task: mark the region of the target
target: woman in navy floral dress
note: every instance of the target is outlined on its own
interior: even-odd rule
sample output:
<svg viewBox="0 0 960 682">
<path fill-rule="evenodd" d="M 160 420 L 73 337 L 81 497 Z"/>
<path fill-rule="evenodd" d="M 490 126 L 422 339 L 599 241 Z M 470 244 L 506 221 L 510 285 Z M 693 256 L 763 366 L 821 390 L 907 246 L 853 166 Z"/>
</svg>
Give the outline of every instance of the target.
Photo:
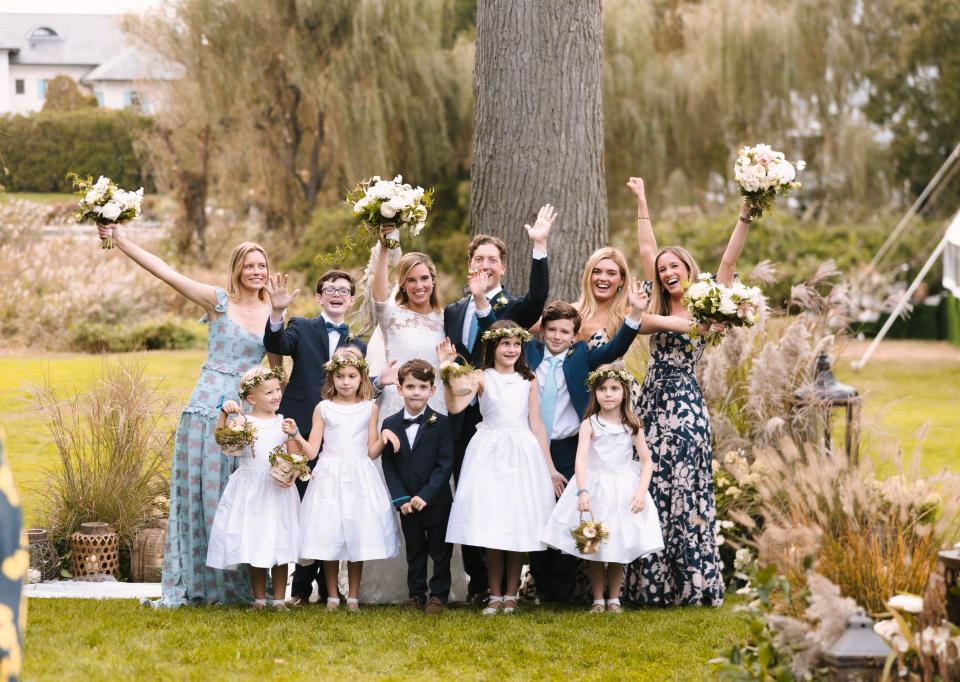
<svg viewBox="0 0 960 682">
<path fill-rule="evenodd" d="M 223 455 L 213 435 L 223 397 L 235 399 L 241 375 L 252 367 L 260 364 L 265 354 L 262 337 L 271 308 L 265 289 L 268 282 L 269 268 L 266 252 L 259 245 L 249 242 L 240 243 L 232 252 L 227 290 L 195 281 L 175 271 L 159 258 L 129 240 L 115 226 L 100 228 L 101 237 L 109 236 L 112 228 L 115 247 L 136 263 L 206 310 L 203 321 L 209 324 L 208 355 L 195 388 L 181 414 L 176 433 L 170 479 L 170 508 L 162 574 L 162 599 L 153 606 L 175 607 L 185 604 L 239 603 L 253 601 L 246 570 L 215 570 L 206 566 L 208 538 L 220 497 L 237 463 L 235 458 Z M 282 359 L 271 355 L 271 365 L 279 365 Z"/>
<path fill-rule="evenodd" d="M 642 387 L 638 412 L 655 467 L 649 489 L 657 506 L 666 549 L 633 562 L 626 568 L 624 597 L 638 604 L 665 606 L 685 605 L 722 606 L 725 589 L 715 532 L 716 507 L 713 488 L 711 428 L 707 408 L 694 372 L 703 350 L 700 340 L 689 337 L 690 314 L 682 303 L 683 281 L 695 281 L 700 271 L 693 257 L 682 247 L 668 247 L 658 251 L 646 202 L 642 178 L 630 178 L 628 185 L 638 198 L 638 237 L 647 293 L 651 293 L 651 315 L 644 317 L 641 333 L 650 334 L 651 361 Z M 745 203 L 716 274 L 719 283 L 732 284 L 736 263 L 745 242 L 751 215 Z"/>
</svg>

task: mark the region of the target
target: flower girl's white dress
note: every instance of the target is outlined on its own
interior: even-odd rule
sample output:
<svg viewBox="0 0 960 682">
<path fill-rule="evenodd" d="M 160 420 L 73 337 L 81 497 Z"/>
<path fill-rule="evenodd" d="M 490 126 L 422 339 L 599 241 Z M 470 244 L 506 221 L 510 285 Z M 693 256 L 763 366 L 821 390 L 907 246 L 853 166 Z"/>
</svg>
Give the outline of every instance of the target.
<svg viewBox="0 0 960 682">
<path fill-rule="evenodd" d="M 379 468 L 368 456 L 368 431 L 373 401 L 363 401 L 353 404 L 343 404 L 325 400 L 320 403 L 324 426 L 322 449 L 300 507 L 300 558 L 304 560 L 335 560 L 366 561 L 396 556 L 399 551 L 399 538 L 394 510 Z"/>
<path fill-rule="evenodd" d="M 239 459 L 238 468 L 230 477 L 218 504 L 209 539 L 206 564 L 217 569 L 234 568 L 242 563 L 265 569 L 291 562 L 298 558 L 299 528 L 298 520 L 299 500 L 295 485 L 285 488 L 269 474 L 269 452 L 278 445 L 284 443 L 287 437 L 281 430 L 282 415 L 266 419 L 248 416 L 258 431 L 254 443 Z"/>
<path fill-rule="evenodd" d="M 478 401 L 483 418 L 467 448 L 460 479 L 448 521 L 447 542 L 518 552 L 545 550 L 539 536 L 555 502 L 555 498 L 545 459 L 537 440 L 529 428 L 528 413 L 530 382 L 517 373 L 502 374 L 488 368 L 484 373 L 484 389 Z"/>
<path fill-rule="evenodd" d="M 646 504 L 643 511 L 635 514 L 630 511 L 631 502 L 640 482 L 641 465 L 633 459 L 633 432 L 623 424 L 609 426 L 594 415 L 590 419 L 593 432 L 587 463 L 586 488 L 589 492 L 593 519 L 605 523 L 609 530 L 609 538 L 600 544 L 597 553 L 585 555 L 578 552 L 570 530 L 577 526 L 580 520 L 578 505 L 576 480 L 571 480 L 553 510 L 543 531 L 542 540 L 549 545 L 564 552 L 587 560 L 625 564 L 645 555 L 662 550 L 664 546 L 657 510 L 650 493 L 646 492 Z"/>
</svg>

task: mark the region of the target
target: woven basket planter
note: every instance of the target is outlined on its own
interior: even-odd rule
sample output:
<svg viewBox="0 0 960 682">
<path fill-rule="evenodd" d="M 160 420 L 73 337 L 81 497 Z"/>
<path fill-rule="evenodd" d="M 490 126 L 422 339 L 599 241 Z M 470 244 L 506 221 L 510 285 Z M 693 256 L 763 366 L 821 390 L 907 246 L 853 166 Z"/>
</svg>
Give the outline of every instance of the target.
<svg viewBox="0 0 960 682">
<path fill-rule="evenodd" d="M 274 478 L 282 483 L 289 483 L 294 477 L 293 464 L 284 460 L 278 458 L 276 462 L 270 469 L 270 475 Z M 297 440 L 291 438 L 286 441 L 285 446 L 287 453 L 292 454 L 302 454 L 302 448 Z"/>
<path fill-rule="evenodd" d="M 165 526 L 141 530 L 135 537 L 131 557 L 131 582 L 160 582 L 161 578 L 165 543 L 167 533 Z"/>
<path fill-rule="evenodd" d="M 75 580 L 101 581 L 111 577 L 116 578 L 119 564 L 119 538 L 106 523 L 101 522 L 81 523 L 81 530 L 72 534 L 70 538 L 71 555 L 70 560 L 71 572 Z"/>
<path fill-rule="evenodd" d="M 40 581 L 55 580 L 59 575 L 60 558 L 50 538 L 47 529 L 27 529 L 25 532 L 29 541 L 30 567 L 40 573 Z"/>
</svg>

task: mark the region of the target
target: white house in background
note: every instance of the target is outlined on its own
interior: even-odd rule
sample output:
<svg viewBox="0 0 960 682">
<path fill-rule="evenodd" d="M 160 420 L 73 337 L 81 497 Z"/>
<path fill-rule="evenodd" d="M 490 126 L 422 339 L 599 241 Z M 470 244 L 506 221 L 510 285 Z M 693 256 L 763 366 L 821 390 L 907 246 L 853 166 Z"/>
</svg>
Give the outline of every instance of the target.
<svg viewBox="0 0 960 682">
<path fill-rule="evenodd" d="M 129 36 L 121 31 L 119 15 L 43 14 L 0 13 L 0 113 L 25 113 L 42 109 L 48 81 L 59 75 L 67 75 L 77 81 L 83 89 L 96 97 L 101 107 L 113 110 L 137 105 L 146 113 L 160 105 L 157 82 L 176 78 L 176 71 L 160 62 L 153 54 L 132 44 Z"/>
</svg>

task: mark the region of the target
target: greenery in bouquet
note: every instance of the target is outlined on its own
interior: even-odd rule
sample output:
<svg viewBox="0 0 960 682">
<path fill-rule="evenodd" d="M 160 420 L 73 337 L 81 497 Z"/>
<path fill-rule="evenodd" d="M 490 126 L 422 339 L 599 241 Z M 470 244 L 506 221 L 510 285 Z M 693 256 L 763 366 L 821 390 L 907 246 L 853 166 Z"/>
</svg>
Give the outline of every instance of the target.
<svg viewBox="0 0 960 682">
<path fill-rule="evenodd" d="M 215 441 L 221 448 L 224 454 L 237 455 L 245 448 L 252 445 L 255 440 L 257 432 L 256 428 L 251 421 L 241 414 L 228 416 L 225 426 L 215 429 Z"/>
<path fill-rule="evenodd" d="M 440 377 L 442 382 L 449 385 L 452 381 L 469 375 L 476 370 L 469 362 L 460 363 L 453 362 L 442 362 L 439 369 Z"/>
<path fill-rule="evenodd" d="M 288 474 L 287 481 L 297 478 L 301 481 L 308 481 L 311 477 L 311 472 L 306 458 L 302 453 L 296 452 L 288 452 L 286 448 L 286 443 L 281 443 L 272 449 L 269 454 L 268 459 L 270 466 Z"/>
<path fill-rule="evenodd" d="M 123 190 L 107 177 L 102 176 L 94 183 L 91 175 L 84 179 L 71 172 L 66 178 L 72 182 L 79 205 L 75 218 L 78 224 L 92 222 L 98 225 L 104 225 L 130 222 L 140 216 L 143 198 L 143 187 L 136 191 Z M 101 247 L 107 249 L 113 248 L 112 236 L 102 239 Z"/>
<path fill-rule="evenodd" d="M 343 238 L 332 253 L 318 256 L 315 260 L 318 265 L 323 264 L 331 265 L 339 263 L 358 247 L 372 248 L 377 242 L 385 226 L 391 225 L 395 227 L 386 237 L 386 245 L 388 249 L 400 248 L 400 230 L 406 231 L 410 237 L 417 237 L 424 229 L 426 219 L 433 202 L 433 188 L 427 190 L 403 182 L 402 176 L 398 175 L 390 181 L 377 176 L 359 182 L 347 192 L 345 201 L 351 207 L 354 218 L 359 222 L 357 229 Z"/>
<path fill-rule="evenodd" d="M 605 542 L 609 536 L 609 530 L 605 523 L 591 519 L 585 519 L 581 518 L 580 522 L 577 526 L 570 530 L 570 534 L 574 538 L 578 551 L 582 554 L 589 555 L 598 551 L 600 543 Z"/>
<path fill-rule="evenodd" d="M 742 195 L 746 198 L 750 206 L 750 216 L 760 217 L 763 212 L 772 208 L 777 198 L 801 187 L 801 183 L 796 180 L 797 173 L 805 168 L 805 162 L 799 159 L 795 164 L 787 161 L 783 153 L 772 149 L 769 145 L 759 144 L 753 147 L 744 147 L 739 151 L 734 168 L 735 179 Z"/>
<path fill-rule="evenodd" d="M 702 334 L 696 327 L 689 332 L 692 337 L 702 336 L 709 345 L 718 345 L 729 327 L 751 327 L 761 320 L 766 310 L 766 300 L 760 288 L 747 286 L 738 281 L 728 286 L 716 281 L 712 273 L 700 273 L 696 282 L 685 283 L 682 302 L 690 312 L 694 321 L 709 328 Z"/>
</svg>

